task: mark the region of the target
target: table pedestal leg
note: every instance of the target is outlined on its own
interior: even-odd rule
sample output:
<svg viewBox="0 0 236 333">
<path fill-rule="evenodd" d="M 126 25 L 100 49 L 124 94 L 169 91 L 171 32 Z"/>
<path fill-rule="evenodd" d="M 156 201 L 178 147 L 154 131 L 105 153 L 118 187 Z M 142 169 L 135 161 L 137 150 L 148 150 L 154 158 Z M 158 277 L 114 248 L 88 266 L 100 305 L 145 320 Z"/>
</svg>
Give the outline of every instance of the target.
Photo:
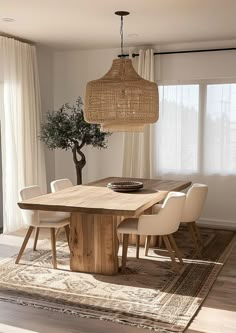
<svg viewBox="0 0 236 333">
<path fill-rule="evenodd" d="M 108 275 L 113 275 L 118 273 L 118 250 L 117 225 L 117 220 L 116 216 L 104 215 L 95 214 L 97 215 L 74 212 L 71 215 L 70 240 L 70 267 L 72 271 L 86 272 L 91 273 L 96 273 Z"/>
</svg>

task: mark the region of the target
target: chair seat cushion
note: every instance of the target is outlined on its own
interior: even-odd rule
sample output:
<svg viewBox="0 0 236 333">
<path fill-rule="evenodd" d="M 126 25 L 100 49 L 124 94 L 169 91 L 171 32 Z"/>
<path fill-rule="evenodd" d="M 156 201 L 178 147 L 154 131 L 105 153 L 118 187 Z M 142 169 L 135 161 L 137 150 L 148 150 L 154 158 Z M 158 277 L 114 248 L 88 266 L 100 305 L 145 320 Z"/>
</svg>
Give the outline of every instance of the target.
<svg viewBox="0 0 236 333">
<path fill-rule="evenodd" d="M 117 229 L 118 232 L 124 234 L 137 234 L 138 228 L 138 218 L 126 218 L 128 219 L 124 219 L 119 225 Z"/>
<path fill-rule="evenodd" d="M 69 220 L 62 220 L 64 221 L 54 222 L 40 222 L 40 223 L 39 227 L 42 228 L 40 227 L 45 228 L 59 228 L 63 227 L 67 225 L 69 225 Z"/>
<path fill-rule="evenodd" d="M 66 219 L 69 220 L 70 218 L 70 213 L 62 212 L 43 211 L 39 211 L 39 215 L 40 223 L 43 222 L 58 222 L 62 221 Z"/>
</svg>

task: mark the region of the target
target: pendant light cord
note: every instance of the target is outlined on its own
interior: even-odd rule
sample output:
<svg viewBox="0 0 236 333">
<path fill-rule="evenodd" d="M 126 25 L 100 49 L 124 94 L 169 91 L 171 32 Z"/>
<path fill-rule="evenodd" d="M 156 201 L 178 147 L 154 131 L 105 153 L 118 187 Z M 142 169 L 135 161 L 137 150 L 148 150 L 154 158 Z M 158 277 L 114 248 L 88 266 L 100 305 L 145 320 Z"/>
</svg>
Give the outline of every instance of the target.
<svg viewBox="0 0 236 333">
<path fill-rule="evenodd" d="M 124 53 L 123 46 L 123 16 L 121 16 L 121 25 L 120 29 L 121 43 L 121 55 L 123 58 Z"/>
<path fill-rule="evenodd" d="M 124 42 L 123 44 L 123 17 L 129 15 L 130 13 L 126 11 L 116 11 L 115 14 L 116 15 L 120 16 L 121 18 L 120 34 L 121 38 L 121 53 L 120 57 L 123 58 L 125 58 L 123 46 Z"/>
</svg>

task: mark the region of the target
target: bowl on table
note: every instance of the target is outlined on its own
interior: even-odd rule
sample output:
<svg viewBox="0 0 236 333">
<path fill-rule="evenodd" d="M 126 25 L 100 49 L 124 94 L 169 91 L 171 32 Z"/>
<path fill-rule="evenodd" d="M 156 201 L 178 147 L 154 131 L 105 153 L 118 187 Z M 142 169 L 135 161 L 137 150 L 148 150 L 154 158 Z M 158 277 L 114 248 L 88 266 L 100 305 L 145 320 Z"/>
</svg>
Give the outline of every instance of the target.
<svg viewBox="0 0 236 333">
<path fill-rule="evenodd" d="M 139 190 L 143 187 L 143 183 L 142 182 L 132 181 L 120 181 L 116 182 L 111 182 L 107 184 L 107 187 L 111 189 L 116 192 L 134 192 Z"/>
</svg>

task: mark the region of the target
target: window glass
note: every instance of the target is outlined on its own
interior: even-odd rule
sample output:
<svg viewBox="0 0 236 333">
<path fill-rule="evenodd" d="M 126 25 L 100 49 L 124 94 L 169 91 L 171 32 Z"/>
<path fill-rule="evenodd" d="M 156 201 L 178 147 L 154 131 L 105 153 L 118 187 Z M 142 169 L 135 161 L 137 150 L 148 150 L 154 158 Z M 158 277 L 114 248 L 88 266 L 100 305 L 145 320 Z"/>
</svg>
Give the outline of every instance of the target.
<svg viewBox="0 0 236 333">
<path fill-rule="evenodd" d="M 225 174 L 236 173 L 236 84 L 215 84 L 207 86 L 207 100 L 204 121 L 204 166 L 204 171 L 207 173 L 216 173 Z"/>
<path fill-rule="evenodd" d="M 163 86 L 159 87 L 160 109 L 159 121 L 155 124 L 154 137 L 155 162 L 154 163 L 157 174 L 169 172 L 180 173 L 185 173 L 196 172 L 198 167 L 198 144 L 199 122 L 199 85 L 172 85 L 168 86 Z"/>
</svg>

